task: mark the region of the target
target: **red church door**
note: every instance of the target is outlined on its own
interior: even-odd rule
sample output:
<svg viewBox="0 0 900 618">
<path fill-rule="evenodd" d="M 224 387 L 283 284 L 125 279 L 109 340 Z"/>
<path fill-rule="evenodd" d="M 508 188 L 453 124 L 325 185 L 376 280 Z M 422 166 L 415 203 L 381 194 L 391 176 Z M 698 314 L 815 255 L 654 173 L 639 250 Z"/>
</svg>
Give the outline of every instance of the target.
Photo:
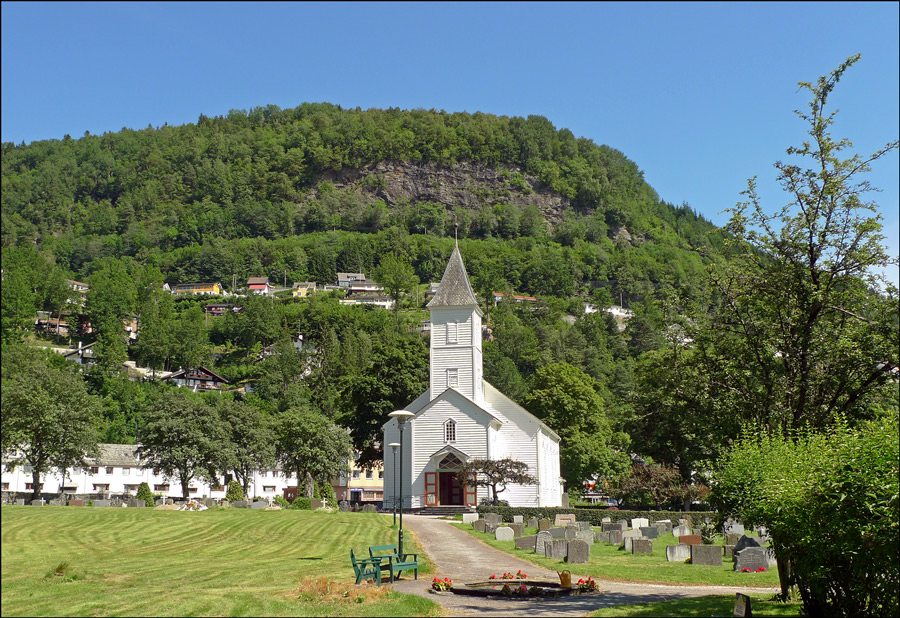
<svg viewBox="0 0 900 618">
<path fill-rule="evenodd" d="M 457 472 L 446 471 L 442 471 L 438 474 L 440 478 L 439 483 L 440 487 L 439 500 L 439 504 L 444 505 L 463 505 L 463 488 L 457 477 Z"/>
</svg>

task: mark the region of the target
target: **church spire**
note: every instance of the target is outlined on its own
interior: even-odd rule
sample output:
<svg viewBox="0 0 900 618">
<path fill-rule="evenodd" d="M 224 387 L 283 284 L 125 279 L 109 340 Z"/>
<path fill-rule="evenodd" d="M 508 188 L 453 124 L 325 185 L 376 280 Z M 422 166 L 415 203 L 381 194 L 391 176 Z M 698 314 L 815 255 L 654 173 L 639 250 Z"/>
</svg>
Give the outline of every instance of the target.
<svg viewBox="0 0 900 618">
<path fill-rule="evenodd" d="M 469 281 L 466 272 L 459 249 L 457 241 L 435 296 L 428 304 L 427 308 L 457 306 L 461 307 L 468 306 L 479 306 Z"/>
</svg>

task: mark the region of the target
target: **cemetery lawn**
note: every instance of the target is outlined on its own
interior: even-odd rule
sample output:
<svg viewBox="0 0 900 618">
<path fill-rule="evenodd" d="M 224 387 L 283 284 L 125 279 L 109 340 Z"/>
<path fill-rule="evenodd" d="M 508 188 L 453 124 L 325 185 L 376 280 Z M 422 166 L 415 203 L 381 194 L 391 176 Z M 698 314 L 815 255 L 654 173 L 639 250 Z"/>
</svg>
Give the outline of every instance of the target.
<svg viewBox="0 0 900 618">
<path fill-rule="evenodd" d="M 0 533 L 0 589 L 3 616 L 37 615 L 48 616 L 210 615 L 245 616 L 411 616 L 440 615 L 440 608 L 428 599 L 389 591 L 390 586 L 353 586 L 355 576 L 350 563 L 350 548 L 359 556 L 368 556 L 369 545 L 395 543 L 397 535 L 390 516 L 368 513 L 335 513 L 287 510 L 213 509 L 201 512 L 159 511 L 139 508 L 25 507 L 3 506 Z M 410 534 L 406 537 L 407 550 L 421 552 Z M 431 570 L 420 560 L 420 581 Z"/>
<path fill-rule="evenodd" d="M 716 595 L 668 601 L 615 606 L 604 608 L 590 615 L 595 617 L 612 618 L 626 617 L 631 618 L 665 616 L 688 617 L 730 616 L 733 612 L 735 601 L 735 595 Z M 753 616 L 794 617 L 801 615 L 802 603 L 798 601 L 783 603 L 773 600 L 772 595 L 754 594 L 751 598 L 751 608 Z"/>
<path fill-rule="evenodd" d="M 461 529 L 491 546 L 551 570 L 568 569 L 579 575 L 589 575 L 596 578 L 619 581 L 668 584 L 719 585 L 759 587 L 780 587 L 776 567 L 761 573 L 742 573 L 733 571 L 733 564 L 730 557 L 723 558 L 723 566 L 704 566 L 666 561 L 665 546 L 677 544 L 675 537 L 670 532 L 653 540 L 653 554 L 629 554 L 614 545 L 596 542 L 590 547 L 590 563 L 570 565 L 563 560 L 547 558 L 525 550 L 515 549 L 514 541 L 496 541 L 493 534 L 480 533 L 472 529 L 471 524 L 460 524 Z M 537 528 L 525 528 L 525 535 L 537 534 Z M 720 537 L 719 544 L 724 543 Z"/>
</svg>

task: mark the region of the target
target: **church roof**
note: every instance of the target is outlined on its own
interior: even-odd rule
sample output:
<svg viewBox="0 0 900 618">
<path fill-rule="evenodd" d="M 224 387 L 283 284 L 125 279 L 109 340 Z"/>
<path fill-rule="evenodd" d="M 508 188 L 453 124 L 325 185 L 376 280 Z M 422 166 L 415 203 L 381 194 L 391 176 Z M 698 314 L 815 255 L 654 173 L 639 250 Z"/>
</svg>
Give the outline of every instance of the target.
<svg viewBox="0 0 900 618">
<path fill-rule="evenodd" d="M 479 306 L 469 281 L 466 272 L 457 244 L 453 251 L 435 296 L 428 304 L 428 308 L 448 306 Z"/>
</svg>

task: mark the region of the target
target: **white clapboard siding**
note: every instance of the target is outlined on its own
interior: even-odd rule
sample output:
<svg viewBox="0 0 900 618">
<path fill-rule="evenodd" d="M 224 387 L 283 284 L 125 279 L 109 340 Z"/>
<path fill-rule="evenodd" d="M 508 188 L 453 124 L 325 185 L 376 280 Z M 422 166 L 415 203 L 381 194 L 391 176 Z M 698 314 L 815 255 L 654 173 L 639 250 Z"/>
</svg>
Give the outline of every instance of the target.
<svg viewBox="0 0 900 618">
<path fill-rule="evenodd" d="M 482 396 L 480 383 L 482 366 L 481 335 L 481 319 L 472 308 L 460 307 L 442 307 L 431 310 L 431 348 L 430 377 L 431 399 L 437 397 L 447 386 L 447 369 L 456 369 L 458 373 L 457 389 L 473 400 L 480 401 Z M 448 342 L 447 334 L 449 322 L 455 324 L 456 336 L 455 342 Z"/>
</svg>

